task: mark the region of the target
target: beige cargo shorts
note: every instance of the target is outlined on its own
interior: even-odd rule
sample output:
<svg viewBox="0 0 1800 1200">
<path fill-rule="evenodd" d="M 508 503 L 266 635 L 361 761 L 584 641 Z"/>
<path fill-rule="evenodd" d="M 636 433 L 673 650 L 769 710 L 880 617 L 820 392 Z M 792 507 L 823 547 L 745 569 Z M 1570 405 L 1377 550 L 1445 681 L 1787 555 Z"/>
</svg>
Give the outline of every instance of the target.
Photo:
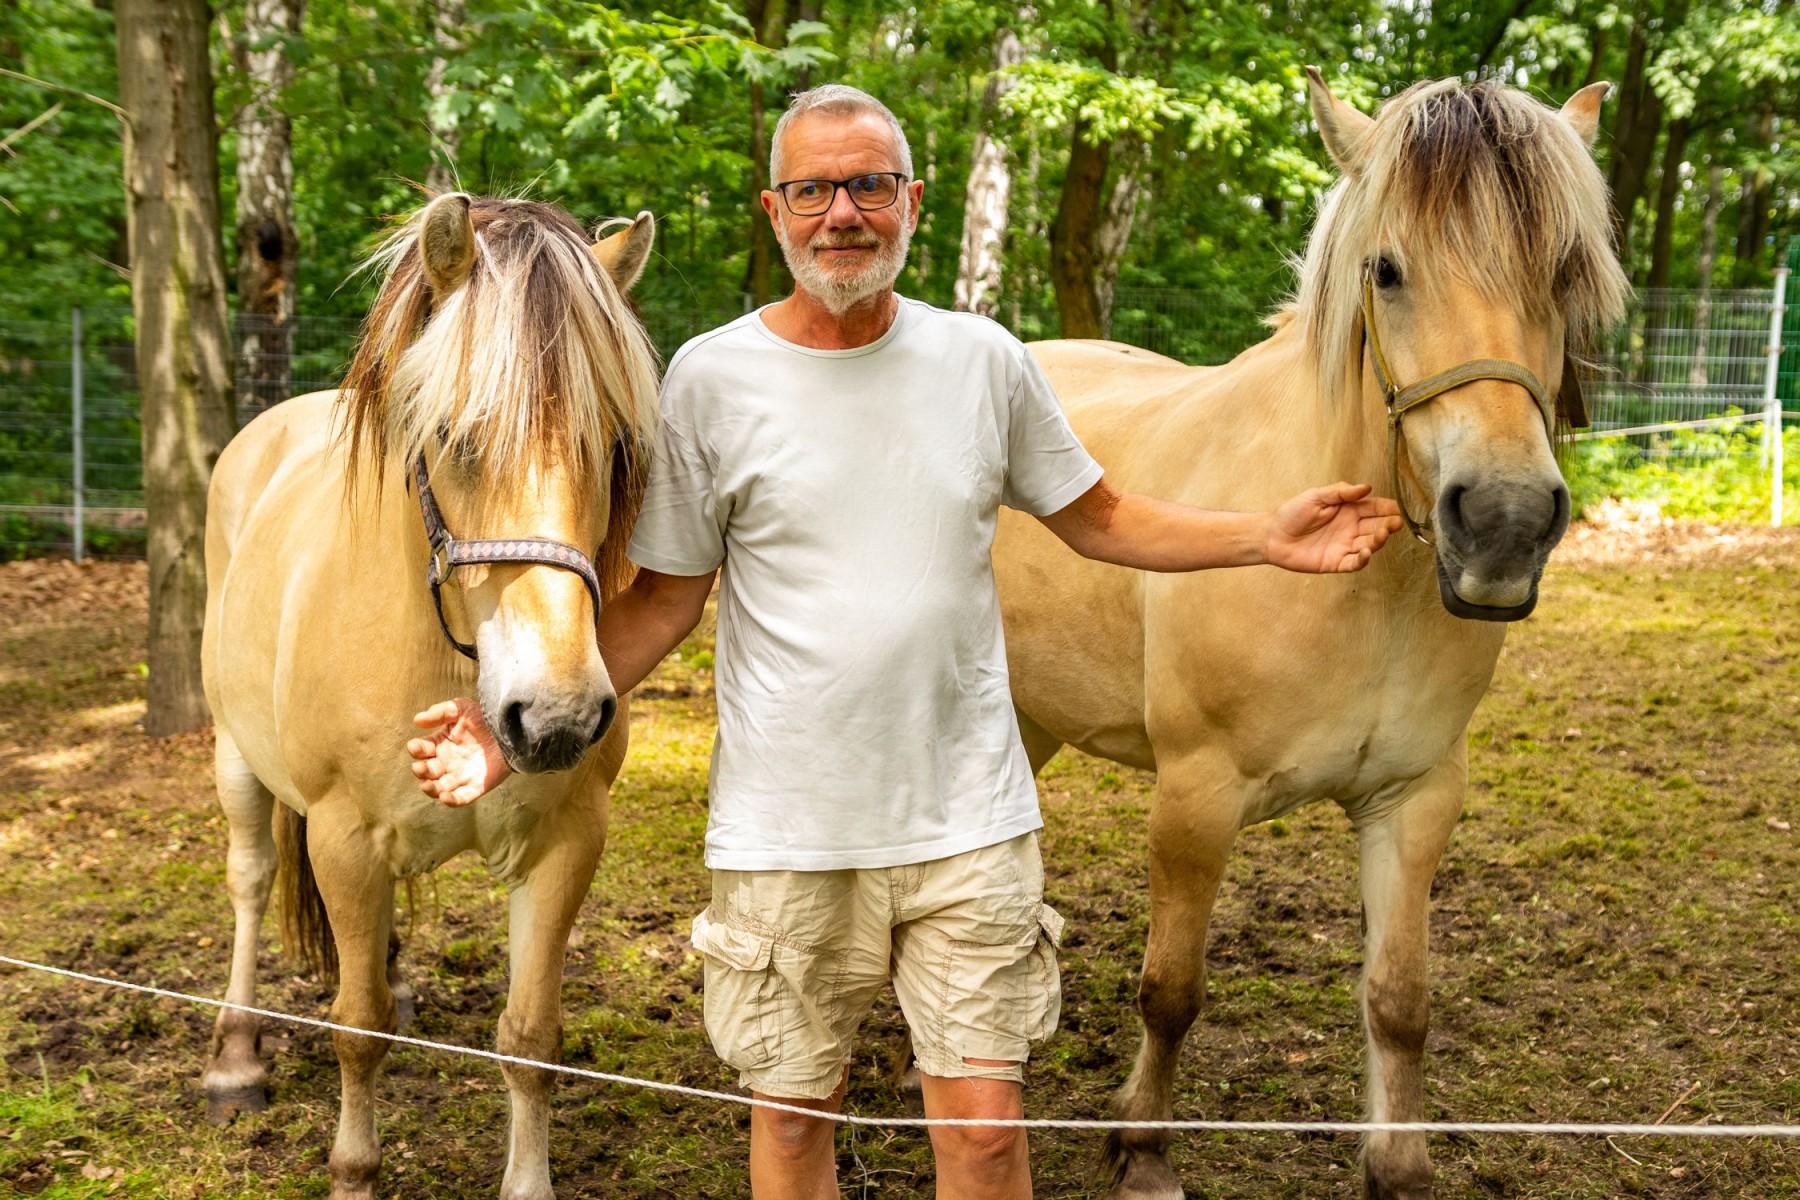
<svg viewBox="0 0 1800 1200">
<path fill-rule="evenodd" d="M 739 1071 L 742 1086 L 775 1097 L 823 1099 L 835 1092 L 850 1061 L 852 1037 L 885 984 L 892 981 L 912 1037 L 918 1067 L 928 1076 L 1021 1079 L 1030 1048 L 1053 1032 L 1060 1012 L 1060 980 L 1055 953 L 1064 922 L 1043 900 L 1043 871 L 1035 832 L 995 845 L 932 862 L 887 868 L 816 871 L 713 871 L 711 905 L 693 921 L 692 944 L 705 958 L 704 1022 L 719 1056 Z M 970 1059 L 1003 1061 L 1004 1066 L 978 1065 Z"/>
</svg>

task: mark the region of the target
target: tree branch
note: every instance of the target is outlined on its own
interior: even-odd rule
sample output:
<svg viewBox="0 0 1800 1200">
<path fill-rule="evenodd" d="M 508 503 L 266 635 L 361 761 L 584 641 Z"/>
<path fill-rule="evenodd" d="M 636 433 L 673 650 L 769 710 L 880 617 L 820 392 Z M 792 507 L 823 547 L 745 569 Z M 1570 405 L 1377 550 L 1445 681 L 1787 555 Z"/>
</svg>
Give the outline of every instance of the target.
<svg viewBox="0 0 1800 1200">
<path fill-rule="evenodd" d="M 131 116 L 125 109 L 114 103 L 105 99 L 80 90 L 40 79 L 9 69 L 0 68 L 0 75 L 19 80 L 49 90 L 69 94 L 89 101 L 109 110 L 123 120 L 130 122 Z"/>
</svg>

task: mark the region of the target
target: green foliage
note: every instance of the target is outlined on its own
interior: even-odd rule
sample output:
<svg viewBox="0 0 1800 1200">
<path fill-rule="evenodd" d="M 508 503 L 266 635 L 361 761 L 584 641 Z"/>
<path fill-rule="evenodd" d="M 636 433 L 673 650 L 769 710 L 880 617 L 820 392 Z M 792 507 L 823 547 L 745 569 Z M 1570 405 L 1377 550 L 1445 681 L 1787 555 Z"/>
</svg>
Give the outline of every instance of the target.
<svg viewBox="0 0 1800 1200">
<path fill-rule="evenodd" d="M 1712 429 L 1680 430 L 1648 438 L 1596 440 L 1580 443 L 1565 473 L 1577 516 L 1605 499 L 1652 503 L 1668 517 L 1723 522 L 1767 523 L 1771 510 L 1771 475 L 1761 452 L 1762 424 L 1749 422 Z M 1784 433 L 1784 524 L 1800 523 L 1800 427 Z"/>
</svg>

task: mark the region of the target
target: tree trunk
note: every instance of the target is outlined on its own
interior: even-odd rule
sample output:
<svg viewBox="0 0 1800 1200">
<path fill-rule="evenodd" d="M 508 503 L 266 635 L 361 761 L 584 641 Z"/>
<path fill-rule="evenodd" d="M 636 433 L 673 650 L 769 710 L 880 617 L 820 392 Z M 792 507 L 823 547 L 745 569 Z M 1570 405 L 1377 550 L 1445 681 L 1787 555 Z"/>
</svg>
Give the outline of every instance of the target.
<svg viewBox="0 0 1800 1200">
<path fill-rule="evenodd" d="M 460 147 L 460 126 L 455 118 L 441 111 L 440 100 L 452 90 L 445 81 L 449 57 L 460 49 L 462 35 L 466 22 L 466 0 L 434 0 L 432 7 L 433 38 L 443 52 L 433 58 L 426 80 L 430 104 L 428 110 L 431 134 L 434 145 L 426 180 L 427 187 L 438 194 L 459 190 L 456 163 Z"/>
<path fill-rule="evenodd" d="M 210 470 L 234 428 L 212 77 L 208 46 L 208 14 L 203 0 L 117 0 L 115 19 L 120 100 L 131 115 L 125 136 L 124 169 L 130 242 L 149 558 L 148 703 L 145 731 L 157 736 L 204 727 L 211 721 L 201 683 L 199 653 L 205 600 L 204 517 Z"/>
<path fill-rule="evenodd" d="M 1666 137 L 1660 173 L 1655 222 L 1652 239 L 1652 256 L 1647 282 L 1648 288 L 1657 289 L 1668 287 L 1675 215 L 1675 204 L 1680 191 L 1680 174 L 1689 135 L 1689 121 L 1685 118 L 1680 118 L 1670 123 Z"/>
<path fill-rule="evenodd" d="M 248 81 L 253 95 L 240 116 L 238 138 L 236 244 L 238 263 L 238 325 L 237 402 L 240 413 L 251 415 L 289 397 L 298 248 L 293 218 L 293 176 L 291 126 L 284 97 L 294 72 L 284 41 L 300 35 L 304 0 L 246 0 L 243 36 L 233 47 L 237 68 Z"/>
<path fill-rule="evenodd" d="M 1708 196 L 1702 214 L 1702 223 L 1697 270 L 1697 294 L 1694 323 L 1695 329 L 1695 352 L 1689 383 L 1696 388 L 1704 388 L 1708 381 L 1708 330 L 1710 322 L 1711 291 L 1716 259 L 1718 217 L 1724 201 L 1723 181 L 1724 169 L 1716 165 L 1709 170 Z"/>
<path fill-rule="evenodd" d="M 1631 242 L 1637 201 L 1642 196 L 1662 122 L 1663 102 L 1653 88 L 1647 72 L 1649 53 L 1648 38 L 1641 19 L 1633 24 L 1618 114 L 1615 121 L 1613 155 L 1609 173 L 1615 206 L 1616 230 L 1621 260 L 1630 269 L 1634 261 Z"/>
<path fill-rule="evenodd" d="M 1070 155 L 1059 205 L 1050 229 L 1050 266 L 1052 282 L 1059 308 L 1061 335 L 1066 338 L 1103 338 L 1104 327 L 1099 290 L 1099 261 L 1095 250 L 1106 197 L 1103 186 L 1112 151 L 1111 139 L 1092 144 L 1087 137 L 1088 122 L 1078 115 L 1073 123 Z"/>
<path fill-rule="evenodd" d="M 743 290 L 751 305 L 759 307 L 770 302 L 773 293 L 772 276 L 777 246 L 767 217 L 759 205 L 751 205 L 749 240 Z M 770 149 L 765 90 L 761 81 L 749 82 L 751 188 L 754 196 L 772 186 L 768 173 Z M 744 13 L 762 45 L 771 46 L 786 35 L 780 0 L 749 0 Z"/>
<path fill-rule="evenodd" d="M 1118 170 L 1095 241 L 1097 277 L 1096 290 L 1102 327 L 1110 337 L 1112 309 L 1117 276 L 1140 203 L 1146 197 L 1150 143 L 1141 139 L 1129 137 L 1116 144 Z"/>
<path fill-rule="evenodd" d="M 1023 61 L 1023 47 L 1011 30 L 1004 29 L 995 37 L 994 68 L 988 79 L 982 102 L 982 127 L 975 140 L 966 192 L 962 240 L 954 297 L 954 308 L 992 316 L 996 309 L 1002 280 L 1003 248 L 1011 190 L 1011 177 L 1006 146 L 990 132 L 997 118 L 998 102 L 1012 84 L 1001 72 Z"/>
<path fill-rule="evenodd" d="M 1740 192 L 1733 278 L 1734 287 L 1748 287 L 1755 281 L 1771 225 L 1773 205 L 1773 173 L 1767 166 L 1758 164 L 1745 170 Z M 1765 152 L 1772 143 L 1775 130 L 1774 107 L 1765 107 L 1754 121 L 1749 140 L 1755 149 Z"/>
<path fill-rule="evenodd" d="M 816 22 L 821 19 L 823 0 L 799 0 L 797 7 L 797 19 L 802 22 Z M 811 89 L 813 85 L 811 65 L 799 70 L 788 92 L 790 97 Z"/>
</svg>

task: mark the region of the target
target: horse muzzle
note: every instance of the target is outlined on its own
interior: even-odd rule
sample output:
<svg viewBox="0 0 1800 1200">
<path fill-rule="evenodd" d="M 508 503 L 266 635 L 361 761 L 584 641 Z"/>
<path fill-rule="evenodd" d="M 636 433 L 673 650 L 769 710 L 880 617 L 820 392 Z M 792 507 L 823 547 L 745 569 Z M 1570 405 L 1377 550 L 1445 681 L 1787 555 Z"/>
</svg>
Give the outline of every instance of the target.
<svg viewBox="0 0 1800 1200">
<path fill-rule="evenodd" d="M 1549 555 L 1566 530 L 1569 518 L 1569 494 L 1559 477 L 1552 486 L 1508 484 L 1452 485 L 1444 489 L 1436 506 L 1437 543 L 1436 566 L 1441 600 L 1449 613 L 1463 619 L 1512 622 L 1526 618 L 1536 606 L 1539 580 Z"/>
<path fill-rule="evenodd" d="M 546 703 L 523 697 L 504 702 L 488 720 L 509 765 L 519 772 L 531 774 L 569 770 L 577 766 L 588 749 L 608 733 L 618 709 L 617 698 L 609 692 L 594 705 L 566 706 Z"/>
</svg>

